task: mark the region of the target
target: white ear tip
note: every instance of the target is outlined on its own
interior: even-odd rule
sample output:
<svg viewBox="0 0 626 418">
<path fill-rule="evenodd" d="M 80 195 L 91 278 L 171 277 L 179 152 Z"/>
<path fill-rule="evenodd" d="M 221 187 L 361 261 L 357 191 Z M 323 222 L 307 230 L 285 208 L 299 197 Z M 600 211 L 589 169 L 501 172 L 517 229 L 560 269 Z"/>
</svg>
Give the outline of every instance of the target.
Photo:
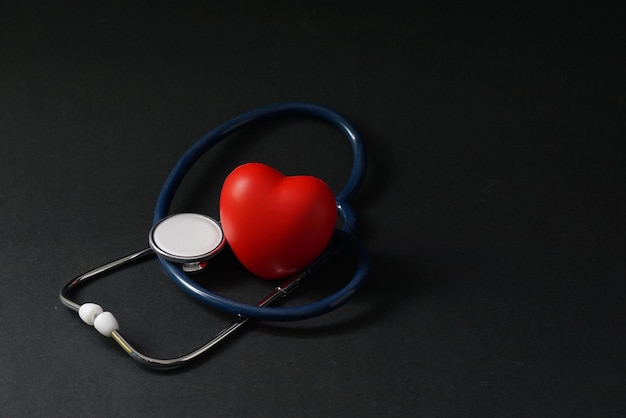
<svg viewBox="0 0 626 418">
<path fill-rule="evenodd" d="M 107 337 L 111 337 L 113 331 L 118 330 L 119 326 L 117 321 L 113 314 L 109 312 L 104 312 L 98 315 L 97 315 L 94 322 L 94 326 L 98 332 Z"/>
<path fill-rule="evenodd" d="M 95 318 L 103 312 L 103 309 L 98 305 L 94 303 L 86 303 L 81 305 L 78 312 L 81 319 L 88 325 L 93 326 Z"/>
</svg>

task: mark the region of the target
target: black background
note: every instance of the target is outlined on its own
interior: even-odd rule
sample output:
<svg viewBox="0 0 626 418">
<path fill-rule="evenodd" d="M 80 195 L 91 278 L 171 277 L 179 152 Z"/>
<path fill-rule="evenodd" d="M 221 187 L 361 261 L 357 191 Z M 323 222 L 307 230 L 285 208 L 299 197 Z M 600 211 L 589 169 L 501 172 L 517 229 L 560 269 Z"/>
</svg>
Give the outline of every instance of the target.
<svg viewBox="0 0 626 418">
<path fill-rule="evenodd" d="M 127 2 L 117 1 L 0 3 L 0 152 L 1 334 L 0 416 L 359 416 L 498 417 L 620 416 L 626 415 L 624 209 L 625 20 L 615 10 L 573 2 L 485 6 L 464 3 L 280 1 L 268 2 Z M 262 105 L 283 100 L 304 100 L 325 104 L 348 116 L 363 133 L 371 158 L 367 179 L 354 205 L 360 220 L 357 234 L 371 250 L 373 267 L 367 286 L 348 306 L 323 317 L 295 324 L 255 324 L 202 361 L 173 373 L 152 372 L 137 365 L 111 340 L 100 336 L 59 303 L 56 293 L 69 278 L 146 246 L 156 196 L 171 167 L 196 139 L 228 118 Z M 338 191 L 347 177 L 351 160 L 348 144 L 333 129 L 312 119 L 282 119 L 242 133 L 204 157 L 185 182 L 173 210 L 196 210 L 217 217 L 218 193 L 225 175 L 243 161 L 263 161 L 288 174 L 314 174 Z M 84 288 L 75 297 L 80 302 L 95 300 L 116 314 L 126 337 L 152 356 L 176 356 L 196 347 L 230 319 L 186 298 L 153 262 L 147 262 Z M 251 279 L 228 253 L 214 263 L 202 283 L 225 295 L 255 303 L 272 285 Z M 324 296 L 345 282 L 354 268 L 349 257 L 333 264 L 286 303 L 299 304 Z"/>
</svg>

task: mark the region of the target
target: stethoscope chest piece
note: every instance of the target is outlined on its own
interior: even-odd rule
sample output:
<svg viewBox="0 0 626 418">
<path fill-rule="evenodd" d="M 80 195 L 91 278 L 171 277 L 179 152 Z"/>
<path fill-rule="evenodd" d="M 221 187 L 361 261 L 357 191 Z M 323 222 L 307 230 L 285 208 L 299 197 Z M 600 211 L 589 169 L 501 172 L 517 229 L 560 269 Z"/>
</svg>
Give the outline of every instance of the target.
<svg viewBox="0 0 626 418">
<path fill-rule="evenodd" d="M 204 266 L 204 262 L 218 253 L 223 248 L 225 241 L 221 226 L 218 222 L 208 216 L 192 213 L 181 213 L 164 218 L 153 226 L 149 235 L 149 243 L 153 251 L 165 259 L 183 265 L 183 269 L 187 272 L 200 271 Z"/>
</svg>

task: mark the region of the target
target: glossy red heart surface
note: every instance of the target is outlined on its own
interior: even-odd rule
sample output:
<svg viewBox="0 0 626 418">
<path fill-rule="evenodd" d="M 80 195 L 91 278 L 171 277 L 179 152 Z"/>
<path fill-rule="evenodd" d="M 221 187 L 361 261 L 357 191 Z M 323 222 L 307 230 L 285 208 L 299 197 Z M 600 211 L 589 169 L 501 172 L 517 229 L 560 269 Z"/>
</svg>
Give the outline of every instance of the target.
<svg viewBox="0 0 626 418">
<path fill-rule="evenodd" d="M 301 271 L 324 251 L 330 240 L 334 229 L 337 216 L 334 195 L 325 182 L 313 176 L 286 176 L 265 164 L 257 163 L 247 163 L 236 168 L 226 179 L 223 185 L 220 197 L 220 218 L 225 237 L 236 257 L 250 272 L 264 279 L 277 279 Z"/>
</svg>

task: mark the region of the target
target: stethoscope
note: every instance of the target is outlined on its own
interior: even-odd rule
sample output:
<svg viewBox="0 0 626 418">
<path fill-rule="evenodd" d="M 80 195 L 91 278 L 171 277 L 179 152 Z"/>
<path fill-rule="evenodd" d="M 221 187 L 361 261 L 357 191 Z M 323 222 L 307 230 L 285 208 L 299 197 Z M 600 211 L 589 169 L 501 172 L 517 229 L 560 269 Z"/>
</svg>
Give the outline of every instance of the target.
<svg viewBox="0 0 626 418">
<path fill-rule="evenodd" d="M 103 335 L 113 338 L 132 358 L 145 365 L 159 369 L 168 369 L 181 366 L 207 352 L 235 332 L 250 319 L 261 321 L 294 321 L 307 319 L 322 315 L 337 309 L 349 300 L 363 284 L 369 270 L 369 256 L 365 247 L 354 237 L 355 215 L 348 203 L 356 194 L 364 179 L 366 167 L 366 156 L 362 140 L 356 129 L 345 117 L 326 107 L 315 104 L 299 102 L 286 102 L 261 107 L 238 116 L 209 132 L 195 143 L 180 159 L 169 174 L 159 195 L 153 217 L 153 226 L 149 234 L 150 247 L 126 256 L 80 275 L 64 285 L 59 294 L 61 302 L 68 308 L 77 312 L 82 320 Z M 231 135 L 258 122 L 284 116 L 308 116 L 322 119 L 330 123 L 340 130 L 349 141 L 353 156 L 353 166 L 347 183 L 335 198 L 336 209 L 342 220 L 342 225 L 334 230 L 330 243 L 316 259 L 300 271 L 290 275 L 278 286 L 255 306 L 228 299 L 212 292 L 199 285 L 188 274 L 202 269 L 210 258 L 216 255 L 227 243 L 220 222 L 204 215 L 187 213 L 170 215 L 169 210 L 174 196 L 183 179 L 192 167 L 210 148 Z M 137 261 L 151 254 L 156 255 L 163 267 L 175 284 L 191 297 L 211 307 L 238 316 L 237 320 L 217 333 L 210 341 L 193 351 L 180 357 L 168 359 L 156 359 L 140 353 L 120 334 L 118 322 L 112 313 L 105 311 L 95 303 L 78 304 L 70 299 L 70 292 L 79 285 Z M 316 272 L 344 248 L 349 248 L 357 256 L 357 267 L 353 278 L 339 291 L 319 301 L 295 307 L 268 307 L 274 302 L 290 293 L 307 277 Z"/>
</svg>

